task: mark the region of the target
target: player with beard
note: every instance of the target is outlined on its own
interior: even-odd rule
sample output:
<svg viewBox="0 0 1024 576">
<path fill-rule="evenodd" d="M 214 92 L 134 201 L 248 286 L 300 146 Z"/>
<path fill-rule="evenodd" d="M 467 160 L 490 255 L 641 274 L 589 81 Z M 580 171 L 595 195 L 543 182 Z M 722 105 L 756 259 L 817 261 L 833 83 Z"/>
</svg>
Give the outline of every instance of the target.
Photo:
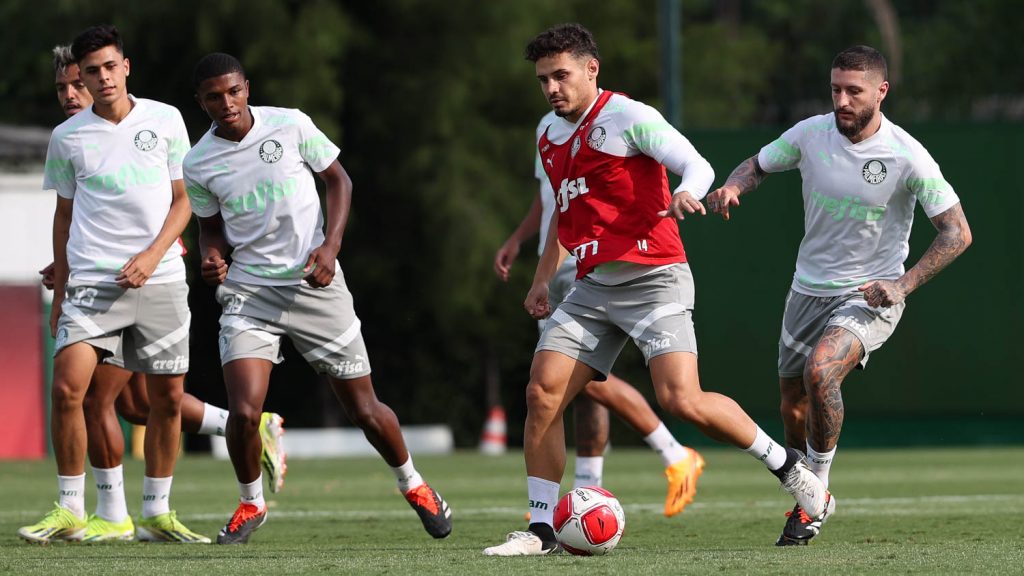
<svg viewBox="0 0 1024 576">
<path fill-rule="evenodd" d="M 677 219 L 705 210 L 700 202 L 714 179 L 713 169 L 688 140 L 651 107 L 619 94 L 597 88 L 600 59 L 592 33 L 579 24 L 561 24 L 538 35 L 525 47 L 543 93 L 558 117 L 539 138 L 538 151 L 557 200 L 548 235 L 524 308 L 536 319 L 550 316 L 536 350 L 526 391 L 528 411 L 523 435 L 531 522 L 527 531 L 511 532 L 504 543 L 483 550 L 489 556 L 544 555 L 559 551 L 552 523 L 565 463 L 563 411 L 588 382 L 605 378 L 627 340 L 633 340 L 643 354 L 659 404 L 674 416 L 688 422 L 713 439 L 741 448 L 766 465 L 795 499 L 821 522 L 836 508 L 822 482 L 800 461 L 799 452 L 778 446 L 729 396 L 702 390 L 698 374 L 696 339 L 692 317 L 695 299 L 693 278 L 683 249 Z M 552 310 L 548 285 L 569 250 L 577 257 L 577 278 L 566 298 Z M 674 191 L 669 190 L 666 167 L 683 178 Z"/>
<path fill-rule="evenodd" d="M 734 169 L 724 185 L 707 196 L 710 209 L 728 220 L 731 207 L 739 206 L 739 197 L 755 189 L 769 173 L 798 168 L 802 177 L 805 234 L 798 251 L 796 270 L 783 314 L 778 363 L 782 415 L 788 447 L 805 450 L 809 467 L 827 484 L 844 416 L 841 384 L 854 368 L 864 369 L 870 353 L 880 348 L 893 332 L 904 310 L 906 297 L 946 267 L 971 244 L 972 236 L 957 196 L 924 146 L 882 114 L 879 107 L 888 93 L 887 68 L 883 54 L 868 46 L 854 46 L 836 55 L 831 67 L 831 83 L 834 112 L 801 121 Z M 911 270 L 904 269 L 915 205 L 919 203 L 938 232 L 931 245 Z M 818 533 L 821 525 L 798 505 L 790 513 L 777 546 L 805 544 Z"/>
</svg>

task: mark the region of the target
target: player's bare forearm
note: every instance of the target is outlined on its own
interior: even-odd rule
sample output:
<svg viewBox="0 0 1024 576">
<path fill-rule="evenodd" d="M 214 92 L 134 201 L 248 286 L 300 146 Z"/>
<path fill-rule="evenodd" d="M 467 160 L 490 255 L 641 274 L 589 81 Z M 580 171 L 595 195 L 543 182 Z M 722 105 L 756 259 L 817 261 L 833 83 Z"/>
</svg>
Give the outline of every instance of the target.
<svg viewBox="0 0 1024 576">
<path fill-rule="evenodd" d="M 534 195 L 530 208 L 516 229 L 509 239 L 521 243 L 539 232 L 542 213 L 542 207 L 539 195 Z"/>
<path fill-rule="evenodd" d="M 333 250 L 336 255 L 340 248 L 350 211 L 352 192 L 352 181 L 339 162 L 335 160 L 328 168 L 317 174 L 326 184 L 326 226 L 324 246 Z"/>
<path fill-rule="evenodd" d="M 549 227 L 544 250 L 538 262 L 533 282 L 534 285 L 542 284 L 547 285 L 554 276 L 556 272 L 566 257 L 568 253 L 558 240 L 557 228 L 558 222 L 558 210 L 553 212 Z"/>
<path fill-rule="evenodd" d="M 157 236 L 147 249 L 162 257 L 167 251 L 181 236 L 191 217 L 191 206 L 183 180 L 172 180 L 172 200 L 167 216 L 161 229 Z"/>
<path fill-rule="evenodd" d="M 910 293 L 931 279 L 952 262 L 969 247 L 972 242 L 972 234 L 960 204 L 959 203 L 930 219 L 938 232 L 932 243 L 917 263 L 900 278 L 897 282 L 905 295 Z"/>
<path fill-rule="evenodd" d="M 202 260 L 214 259 L 223 260 L 231 249 L 224 236 L 223 227 L 224 223 L 221 214 L 218 213 L 213 216 L 207 217 L 198 217 L 199 227 L 199 232 L 198 241 Z"/>
<path fill-rule="evenodd" d="M 745 194 L 753 190 L 763 182 L 767 175 L 761 168 L 757 160 L 757 154 L 747 159 L 738 165 L 729 176 L 723 186 L 731 186 L 735 187 L 740 195 Z"/>
<path fill-rule="evenodd" d="M 63 299 L 66 284 L 69 274 L 69 269 L 66 249 L 70 234 L 70 229 L 73 213 L 73 201 L 58 196 L 57 203 L 54 215 L 52 239 L 53 245 L 53 265 L 54 299 Z"/>
</svg>

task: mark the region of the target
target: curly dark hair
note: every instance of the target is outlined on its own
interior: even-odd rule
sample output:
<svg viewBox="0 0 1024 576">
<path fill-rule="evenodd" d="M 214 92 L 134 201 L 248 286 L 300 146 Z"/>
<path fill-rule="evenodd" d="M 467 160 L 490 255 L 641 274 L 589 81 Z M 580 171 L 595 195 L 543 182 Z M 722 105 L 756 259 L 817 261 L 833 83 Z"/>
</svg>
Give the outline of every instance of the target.
<svg viewBox="0 0 1024 576">
<path fill-rule="evenodd" d="M 105 24 L 90 27 L 76 36 L 71 45 L 71 51 L 74 58 L 75 62 L 79 62 L 88 54 L 99 50 L 107 46 L 114 46 L 121 55 L 124 55 L 123 41 L 117 28 L 112 25 Z"/>
<path fill-rule="evenodd" d="M 883 80 L 887 80 L 887 64 L 883 55 L 877 50 L 871 47 L 863 45 L 858 45 L 849 48 L 839 53 L 834 59 L 832 63 L 832 69 L 878 72 Z"/>
<path fill-rule="evenodd" d="M 540 34 L 528 43 L 525 49 L 525 58 L 534 63 L 542 58 L 568 52 L 575 57 L 588 56 L 600 60 L 597 44 L 591 32 L 578 23 L 566 23 L 551 28 Z"/>
</svg>

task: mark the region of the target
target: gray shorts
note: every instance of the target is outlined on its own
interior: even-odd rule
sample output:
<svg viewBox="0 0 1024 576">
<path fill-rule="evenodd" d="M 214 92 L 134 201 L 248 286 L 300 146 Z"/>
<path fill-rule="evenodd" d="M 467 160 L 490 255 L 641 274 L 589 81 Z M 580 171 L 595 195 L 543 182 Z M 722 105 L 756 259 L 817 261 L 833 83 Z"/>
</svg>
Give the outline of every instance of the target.
<svg viewBox="0 0 1024 576">
<path fill-rule="evenodd" d="M 536 349 L 557 351 L 586 364 L 606 377 L 628 338 L 632 338 L 648 363 L 651 358 L 670 352 L 697 352 L 692 313 L 694 302 L 694 287 L 689 265 L 679 264 L 616 286 L 604 286 L 585 277 L 575 282 L 565 299 L 550 316 Z"/>
<path fill-rule="evenodd" d="M 791 378 L 802 376 L 808 357 L 828 326 L 838 326 L 846 329 L 859 339 L 864 349 L 864 355 L 858 364 L 859 369 L 866 367 L 870 353 L 881 347 L 894 331 L 904 311 L 905 302 L 889 308 L 870 308 L 860 293 L 829 297 L 808 296 L 791 290 L 787 296 L 779 345 L 779 355 L 778 368 L 780 377 Z"/>
<path fill-rule="evenodd" d="M 281 363 L 280 336 L 289 336 L 296 348 L 315 371 L 339 379 L 353 379 L 371 374 L 367 351 L 360 332 L 360 322 L 354 311 L 353 301 L 340 268 L 331 284 L 324 288 L 314 288 L 305 283 L 285 286 L 263 286 L 227 281 L 216 289 L 216 298 L 222 307 L 219 344 L 222 365 L 241 358 L 259 358 Z"/>
<path fill-rule="evenodd" d="M 574 261 L 567 261 L 557 270 L 555 275 L 549 283 L 549 302 L 552 308 L 557 307 L 566 297 L 574 284 L 577 271 L 577 267 Z M 549 318 L 538 320 L 538 329 L 542 333 Z"/>
<path fill-rule="evenodd" d="M 105 361 L 116 357 L 115 364 L 131 371 L 152 374 L 182 374 L 188 371 L 190 314 L 187 302 L 188 286 L 184 281 L 159 284 L 148 284 L 136 289 L 126 289 L 109 282 L 93 283 L 70 281 L 67 286 L 57 330 L 55 354 L 72 343 L 85 342 L 105 352 Z"/>
</svg>

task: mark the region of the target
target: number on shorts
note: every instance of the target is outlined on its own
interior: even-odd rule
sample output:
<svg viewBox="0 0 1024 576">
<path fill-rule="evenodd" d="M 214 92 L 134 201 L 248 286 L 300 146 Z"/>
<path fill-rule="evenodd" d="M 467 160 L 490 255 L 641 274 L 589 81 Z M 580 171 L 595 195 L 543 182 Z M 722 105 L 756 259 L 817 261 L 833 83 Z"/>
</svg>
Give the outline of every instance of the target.
<svg viewBox="0 0 1024 576">
<path fill-rule="evenodd" d="M 98 290 L 96 288 L 88 287 L 80 287 L 75 290 L 73 297 L 71 299 L 71 303 L 76 306 L 81 306 L 90 307 L 94 304 L 95 298 L 98 294 Z"/>
</svg>

